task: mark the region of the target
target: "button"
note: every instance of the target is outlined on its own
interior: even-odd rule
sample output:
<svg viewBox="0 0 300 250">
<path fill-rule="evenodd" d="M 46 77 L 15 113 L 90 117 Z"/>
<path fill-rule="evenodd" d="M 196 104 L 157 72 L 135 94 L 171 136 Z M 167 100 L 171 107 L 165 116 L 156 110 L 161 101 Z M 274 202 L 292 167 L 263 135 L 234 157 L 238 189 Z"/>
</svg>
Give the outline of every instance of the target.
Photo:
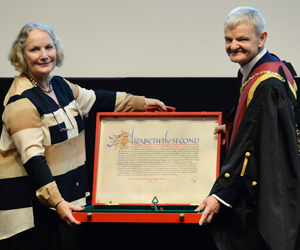
<svg viewBox="0 0 300 250">
<path fill-rule="evenodd" d="M 250 157 L 251 153 L 250 155 L 250 152 L 246 152 L 245 155 L 246 157 Z"/>
<path fill-rule="evenodd" d="M 252 186 L 256 186 L 257 184 L 256 180 L 255 182 L 254 180 L 252 183 Z"/>
<path fill-rule="evenodd" d="M 225 173 L 224 177 L 225 175 L 225 178 L 229 178 L 230 176 L 230 174 L 229 173 Z"/>
</svg>

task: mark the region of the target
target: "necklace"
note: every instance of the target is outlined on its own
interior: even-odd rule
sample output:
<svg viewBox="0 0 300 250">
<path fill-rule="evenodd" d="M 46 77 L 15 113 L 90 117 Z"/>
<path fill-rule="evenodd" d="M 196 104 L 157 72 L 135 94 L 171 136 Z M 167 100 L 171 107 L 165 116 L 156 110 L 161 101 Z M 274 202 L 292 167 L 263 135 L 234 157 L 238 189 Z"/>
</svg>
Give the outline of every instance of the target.
<svg viewBox="0 0 300 250">
<path fill-rule="evenodd" d="M 46 93 L 49 93 L 53 90 L 51 80 L 50 78 L 49 85 L 49 89 L 47 89 L 43 87 L 34 80 L 27 71 L 24 71 L 24 73 L 29 80 L 34 86 L 38 86 L 42 91 Z"/>
<path fill-rule="evenodd" d="M 261 71 L 255 74 L 249 78 L 248 79 L 241 87 L 240 90 L 240 94 L 244 88 L 252 79 L 261 74 L 262 74 L 266 73 L 271 74 L 277 77 L 283 82 L 285 82 L 285 79 L 281 77 L 278 73 L 272 72 L 269 70 L 265 71 Z"/>
</svg>

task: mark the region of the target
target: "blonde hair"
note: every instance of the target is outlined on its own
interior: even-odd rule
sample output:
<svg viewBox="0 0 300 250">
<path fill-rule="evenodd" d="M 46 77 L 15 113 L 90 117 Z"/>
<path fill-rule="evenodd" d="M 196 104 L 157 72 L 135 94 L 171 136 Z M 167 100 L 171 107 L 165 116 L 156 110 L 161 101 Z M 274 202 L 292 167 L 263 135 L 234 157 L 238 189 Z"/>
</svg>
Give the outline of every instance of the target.
<svg viewBox="0 0 300 250">
<path fill-rule="evenodd" d="M 19 34 L 14 42 L 13 42 L 8 58 L 17 71 L 21 73 L 25 71 L 27 68 L 25 54 L 25 48 L 28 37 L 30 33 L 31 32 L 36 29 L 47 32 L 52 39 L 54 43 L 56 50 L 56 66 L 60 67 L 61 65 L 62 67 L 64 59 L 64 55 L 63 46 L 61 40 L 55 35 L 51 27 L 39 22 L 32 22 L 34 23 L 29 23 L 24 26 L 20 31 Z"/>
<path fill-rule="evenodd" d="M 259 36 L 264 30 L 265 32 L 265 21 L 261 14 L 254 8 L 250 7 L 237 7 L 230 12 L 226 18 L 224 22 L 224 29 L 228 28 L 229 29 L 235 29 L 238 25 L 243 24 L 252 23 L 254 26 L 256 30 L 256 35 Z"/>
</svg>

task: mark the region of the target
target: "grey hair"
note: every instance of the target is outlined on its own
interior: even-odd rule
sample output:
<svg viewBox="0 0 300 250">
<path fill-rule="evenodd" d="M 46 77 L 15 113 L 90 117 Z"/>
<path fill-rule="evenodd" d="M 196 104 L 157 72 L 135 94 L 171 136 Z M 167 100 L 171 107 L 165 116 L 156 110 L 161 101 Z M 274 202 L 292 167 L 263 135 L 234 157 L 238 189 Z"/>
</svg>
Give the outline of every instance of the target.
<svg viewBox="0 0 300 250">
<path fill-rule="evenodd" d="M 25 71 L 27 68 L 25 57 L 25 48 L 28 37 L 30 33 L 31 32 L 36 29 L 47 32 L 52 39 L 54 43 L 56 50 L 56 66 L 62 66 L 64 61 L 64 53 L 63 46 L 61 41 L 54 33 L 51 27 L 44 24 L 40 22 L 32 22 L 34 23 L 29 23 L 24 26 L 20 31 L 15 41 L 13 42 L 8 58 L 11 63 L 15 68 L 15 69 L 21 73 Z"/>
<path fill-rule="evenodd" d="M 226 18 L 224 22 L 224 29 L 226 28 L 231 29 L 235 29 L 238 25 L 252 23 L 254 26 L 256 30 L 256 35 L 259 36 L 264 30 L 265 32 L 265 21 L 263 17 L 255 8 L 249 7 L 237 7 L 230 12 Z"/>
</svg>

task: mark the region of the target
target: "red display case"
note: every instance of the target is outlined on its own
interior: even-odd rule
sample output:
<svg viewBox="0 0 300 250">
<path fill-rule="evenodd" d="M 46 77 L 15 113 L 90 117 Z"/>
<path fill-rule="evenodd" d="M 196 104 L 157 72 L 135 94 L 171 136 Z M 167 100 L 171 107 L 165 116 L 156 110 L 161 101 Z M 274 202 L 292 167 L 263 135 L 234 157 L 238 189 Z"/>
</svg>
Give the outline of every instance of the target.
<svg viewBox="0 0 300 250">
<path fill-rule="evenodd" d="M 142 223 L 198 223 L 201 216 L 200 212 L 194 211 L 208 194 L 220 170 L 220 159 L 221 135 L 213 135 L 214 128 L 222 123 L 222 112 L 136 112 L 134 113 L 98 113 L 96 121 L 94 173 L 93 178 L 92 204 L 83 211 L 72 213 L 76 220 L 83 222 L 109 222 Z"/>
</svg>

